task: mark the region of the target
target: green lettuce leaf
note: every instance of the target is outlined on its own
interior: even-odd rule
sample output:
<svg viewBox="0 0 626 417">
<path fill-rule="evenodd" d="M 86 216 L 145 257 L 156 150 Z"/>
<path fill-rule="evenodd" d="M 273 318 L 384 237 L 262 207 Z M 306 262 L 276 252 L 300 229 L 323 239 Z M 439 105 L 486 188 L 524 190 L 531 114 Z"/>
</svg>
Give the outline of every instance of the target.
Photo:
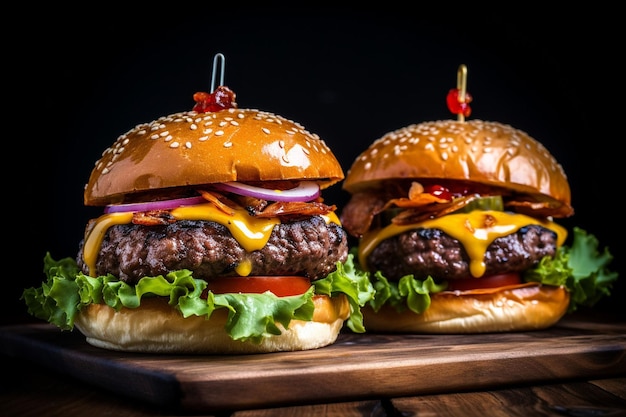
<svg viewBox="0 0 626 417">
<path fill-rule="evenodd" d="M 356 268 L 354 264 L 354 253 L 350 253 L 345 263 L 337 263 L 337 269 L 324 278 L 313 282 L 316 294 L 322 294 L 331 296 L 342 293 L 346 295 L 350 305 L 350 316 L 347 321 L 348 328 L 357 333 L 361 333 L 365 332 L 361 308 L 366 304 L 374 297 L 375 291 L 373 286 L 369 278 L 369 273 L 363 271 Z"/>
<path fill-rule="evenodd" d="M 603 296 L 609 296 L 613 285 L 618 277 L 618 273 L 608 269 L 613 257 L 607 247 L 601 253 L 598 247 L 599 243 L 596 237 L 577 227 L 573 227 L 573 238 L 571 246 L 561 246 L 554 258 L 547 257 L 542 259 L 535 269 L 527 271 L 524 275 L 524 279 L 529 282 L 538 282 L 548 285 L 564 285 L 570 293 L 570 302 L 568 312 L 575 312 L 580 306 L 593 307 Z"/>
<path fill-rule="evenodd" d="M 344 264 L 337 262 L 337 270 L 322 279 L 313 282 L 312 288 L 300 296 L 278 297 L 269 292 L 261 294 L 214 294 L 210 291 L 205 299 L 201 297 L 207 285 L 205 281 L 194 278 L 189 270 L 173 271 L 164 276 L 144 277 L 135 286 L 119 281 L 112 275 L 89 277 L 80 271 L 74 259 L 70 258 L 54 260 L 48 252 L 44 259 L 44 272 L 47 280 L 39 287 L 28 288 L 23 291 L 21 299 L 25 301 L 29 314 L 53 324 L 63 330 L 73 330 L 75 318 L 81 308 L 92 303 L 105 304 L 117 310 L 124 308 L 137 308 L 144 297 L 168 297 L 168 303 L 185 317 L 193 315 L 209 318 L 216 309 L 228 309 L 228 317 L 225 329 L 233 340 L 259 342 L 265 337 L 281 334 L 276 322 L 288 327 L 291 320 L 310 321 L 313 316 L 314 306 L 312 298 L 315 293 L 333 296 L 342 293 L 346 295 L 350 304 L 351 313 L 346 325 L 355 332 L 364 332 L 360 308 L 373 297 L 374 291 L 367 275 L 354 269 L 352 253 Z"/>
<path fill-rule="evenodd" d="M 416 280 L 413 275 L 407 275 L 403 277 L 397 282 L 390 282 L 377 270 L 373 284 L 376 291 L 374 299 L 369 302 L 374 311 L 378 311 L 383 305 L 388 304 L 395 308 L 399 312 L 405 311 L 407 308 L 418 314 L 422 313 L 429 308 L 431 301 L 430 294 L 439 292 L 446 289 L 448 283 L 436 284 L 431 276 L 424 280 Z"/>
</svg>

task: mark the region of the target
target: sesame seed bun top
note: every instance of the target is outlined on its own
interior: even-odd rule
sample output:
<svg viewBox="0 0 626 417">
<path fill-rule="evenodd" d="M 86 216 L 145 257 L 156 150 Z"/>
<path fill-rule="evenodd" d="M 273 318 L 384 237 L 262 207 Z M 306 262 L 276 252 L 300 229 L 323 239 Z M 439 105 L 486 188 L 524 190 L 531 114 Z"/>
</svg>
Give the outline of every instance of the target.
<svg viewBox="0 0 626 417">
<path fill-rule="evenodd" d="M 505 124 L 478 120 L 465 121 L 441 120 L 410 125 L 388 133 L 375 141 L 357 157 L 347 173 L 342 187 L 351 194 L 380 186 L 381 181 L 397 179 L 424 179 L 428 178 L 469 181 L 487 185 L 503 187 L 525 194 L 540 195 L 542 199 L 554 200 L 559 205 L 571 206 L 570 186 L 563 168 L 543 145 L 524 132 Z"/>
<path fill-rule="evenodd" d="M 217 112 L 182 112 L 163 117 L 149 123 L 140 124 L 118 138 L 113 145 L 105 150 L 102 156 L 97 162 L 85 187 L 84 198 L 85 205 L 102 205 L 126 202 L 130 193 L 140 195 L 148 192 L 175 187 L 190 187 L 213 183 L 235 181 L 249 182 L 281 180 L 315 180 L 324 189 L 342 180 L 344 175 L 340 164 L 325 142 L 298 123 L 268 112 L 250 109 L 231 108 Z"/>
</svg>

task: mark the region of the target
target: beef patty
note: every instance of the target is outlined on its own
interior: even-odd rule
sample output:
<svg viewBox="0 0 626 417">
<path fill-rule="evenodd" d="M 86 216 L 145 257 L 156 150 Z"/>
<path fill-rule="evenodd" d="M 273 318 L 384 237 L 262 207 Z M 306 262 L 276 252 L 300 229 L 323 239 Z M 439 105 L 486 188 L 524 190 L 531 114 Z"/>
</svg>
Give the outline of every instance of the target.
<svg viewBox="0 0 626 417">
<path fill-rule="evenodd" d="M 405 232 L 385 240 L 373 250 L 367 259 L 369 270 L 380 270 L 387 279 L 397 282 L 403 275 L 413 274 L 416 279 L 422 280 L 430 276 L 436 279 L 447 279 L 470 278 L 469 257 L 460 242 L 439 229 L 430 229 L 420 228 Z M 548 229 L 537 225 L 530 225 L 521 228 L 515 233 L 495 239 L 487 249 L 484 258 L 486 266 L 485 275 L 522 271 L 533 267 L 545 256 L 554 256 L 557 249 L 557 234 Z"/>
<path fill-rule="evenodd" d="M 126 224 L 113 226 L 106 233 L 97 258 L 95 275 L 112 274 L 122 281 L 133 284 L 145 276 L 164 275 L 171 271 L 183 269 L 192 270 L 194 278 L 209 280 L 214 277 L 238 276 L 235 267 L 248 260 L 251 264 L 251 275 L 293 275 L 304 276 L 314 280 L 324 277 L 336 269 L 336 262 L 346 260 L 348 251 L 347 234 L 338 224 L 326 222 L 321 216 L 314 216 L 306 220 L 277 224 L 264 248 L 249 253 L 234 239 L 226 227 L 213 221 L 177 221 L 169 225 L 149 226 Z M 88 268 L 83 259 L 83 240 L 77 255 L 77 262 L 83 273 L 88 274 Z"/>
</svg>

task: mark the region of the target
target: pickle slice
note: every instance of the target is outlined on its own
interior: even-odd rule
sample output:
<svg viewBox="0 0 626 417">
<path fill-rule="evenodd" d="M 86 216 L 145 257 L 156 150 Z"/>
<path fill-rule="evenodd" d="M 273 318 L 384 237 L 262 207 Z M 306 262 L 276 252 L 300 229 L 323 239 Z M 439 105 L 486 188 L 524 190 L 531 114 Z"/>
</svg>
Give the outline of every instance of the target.
<svg viewBox="0 0 626 417">
<path fill-rule="evenodd" d="M 501 196 L 486 196 L 482 197 L 478 197 L 469 202 L 469 203 L 454 213 L 467 213 L 476 210 L 480 210 L 484 211 L 488 210 L 499 211 L 504 211 L 504 207 L 503 200 Z"/>
</svg>

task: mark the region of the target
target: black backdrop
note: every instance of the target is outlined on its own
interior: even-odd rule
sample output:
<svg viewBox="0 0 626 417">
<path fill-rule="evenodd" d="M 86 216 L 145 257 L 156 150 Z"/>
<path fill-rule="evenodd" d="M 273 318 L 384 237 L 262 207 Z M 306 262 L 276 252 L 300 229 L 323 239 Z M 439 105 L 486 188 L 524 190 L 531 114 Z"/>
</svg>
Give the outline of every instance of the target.
<svg viewBox="0 0 626 417">
<path fill-rule="evenodd" d="M 265 109 L 298 121 L 325 140 L 346 169 L 362 149 L 386 132 L 419 121 L 452 118 L 444 102 L 447 91 L 455 86 L 459 64 L 468 66 L 468 91 L 474 96 L 471 118 L 500 121 L 519 128 L 544 143 L 566 169 L 572 188 L 575 217 L 562 222 L 569 227 L 577 224 L 592 233 L 615 255 L 613 270 L 623 271 L 621 233 L 624 229 L 619 202 L 623 188 L 620 147 L 623 136 L 624 73 L 617 63 L 623 39 L 615 11 L 597 8 L 574 9 L 549 12 L 540 8 L 507 6 L 507 10 L 455 6 L 372 9 L 279 9 L 268 4 L 252 8 L 179 4 L 157 9 L 155 5 L 136 11 L 94 3 L 89 10 L 38 10 L 17 16 L 21 30 L 9 36 L 6 90 L 16 93 L 15 125 L 5 133 L 5 220 L 7 224 L 6 277 L 10 293 L 4 295 L 2 322 L 30 320 L 19 298 L 22 289 L 42 282 L 42 258 L 47 250 L 56 258 L 74 256 L 87 220 L 100 214 L 100 210 L 83 207 L 83 189 L 94 163 L 115 138 L 138 123 L 193 107 L 192 93 L 210 90 L 213 56 L 219 52 L 226 56 L 225 84 L 236 92 L 239 107 Z M 610 298 L 603 300 L 597 308 L 623 313 L 620 304 L 626 278 L 622 277 Z M 327 201 L 341 206 L 348 198 L 338 186 L 325 195 Z"/>
</svg>

